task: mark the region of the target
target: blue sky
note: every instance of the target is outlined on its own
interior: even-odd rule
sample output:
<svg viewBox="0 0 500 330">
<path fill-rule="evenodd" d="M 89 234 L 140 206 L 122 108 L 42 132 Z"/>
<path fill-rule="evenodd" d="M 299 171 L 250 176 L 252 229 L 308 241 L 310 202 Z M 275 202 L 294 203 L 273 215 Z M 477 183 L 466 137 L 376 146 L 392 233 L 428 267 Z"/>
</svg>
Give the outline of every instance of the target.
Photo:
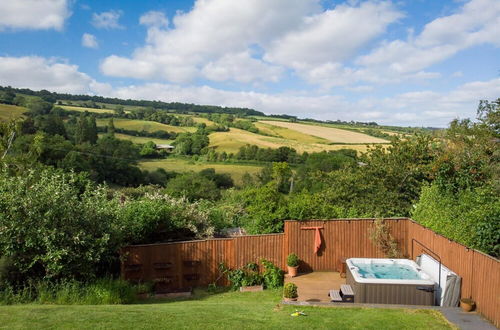
<svg viewBox="0 0 500 330">
<path fill-rule="evenodd" d="M 58 0 L 0 1 L 0 85 L 127 98 L 150 99 L 230 106 L 250 107 L 271 114 L 284 113 L 321 119 L 367 121 L 408 126 L 445 126 L 454 118 L 474 117 L 479 99 L 497 99 L 500 94 L 500 0 L 442 1 L 428 0 L 394 1 L 261 0 L 136 1 L 132 0 L 82 1 Z"/>
</svg>

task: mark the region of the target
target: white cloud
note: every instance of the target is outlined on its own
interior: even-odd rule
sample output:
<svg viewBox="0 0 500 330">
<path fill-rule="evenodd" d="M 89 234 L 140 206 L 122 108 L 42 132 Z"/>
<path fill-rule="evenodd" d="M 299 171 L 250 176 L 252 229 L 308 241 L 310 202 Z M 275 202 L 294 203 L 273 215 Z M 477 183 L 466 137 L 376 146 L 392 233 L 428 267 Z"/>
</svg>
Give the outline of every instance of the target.
<svg viewBox="0 0 500 330">
<path fill-rule="evenodd" d="M 35 56 L 27 56 L 25 57 L 0 57 L 0 85 L 6 86 L 8 85 L 21 88 L 44 89 L 59 92 L 78 93 L 109 92 L 109 87 L 105 84 L 98 83 L 86 74 L 78 71 L 78 66 L 64 63 L 51 59 Z"/>
<path fill-rule="evenodd" d="M 498 32 L 500 28 L 500 0 L 473 0 L 465 4 L 456 14 L 438 18 L 425 25 L 422 32 L 417 36 L 410 35 L 407 41 L 397 40 L 389 42 L 384 42 L 381 46 L 365 56 L 361 56 L 357 61 L 358 65 L 369 66 L 382 66 L 395 72 L 404 74 L 419 71 L 454 55 L 461 50 L 477 45 L 487 43 L 500 46 L 500 38 Z"/>
<path fill-rule="evenodd" d="M 312 16 L 304 17 L 303 22 L 297 28 L 293 29 L 282 38 L 273 41 L 272 46 L 267 50 L 265 58 L 270 61 L 283 64 L 289 67 L 319 65 L 340 62 L 355 54 L 363 46 L 386 31 L 387 26 L 403 16 L 390 2 L 365 2 L 358 6 L 339 5 L 332 9 Z"/>
<path fill-rule="evenodd" d="M 65 0 L 2 0 L 0 3 L 0 31 L 7 29 L 26 29 L 41 30 L 51 29 L 62 30 L 65 21 L 71 14 L 69 7 L 69 1 Z"/>
<path fill-rule="evenodd" d="M 84 33 L 82 36 L 82 40 L 81 42 L 84 47 L 97 49 L 99 47 L 98 42 L 95 36 L 91 34 L 87 33 Z"/>
<path fill-rule="evenodd" d="M 276 0 L 272 1 L 264 0 L 243 1 L 225 0 L 197 0 L 189 13 L 178 13 L 173 20 L 174 28 L 167 30 L 154 26 L 149 28 L 145 46 L 134 51 L 133 55 L 129 58 L 114 55 L 107 58 L 102 62 L 101 69 L 105 74 L 115 76 L 124 76 L 145 79 L 157 79 L 184 83 L 200 77 L 204 67 L 212 76 L 214 67 L 226 55 L 231 54 L 251 53 L 250 49 L 256 45 L 262 48 L 302 22 L 304 15 L 314 14 L 320 10 L 319 0 Z M 265 63 L 257 58 L 253 58 L 253 65 L 257 61 L 262 62 L 259 67 L 266 67 Z M 235 81 L 238 77 L 231 77 L 226 73 L 227 78 Z M 240 68 L 232 71 L 238 73 L 245 68 Z"/>
<path fill-rule="evenodd" d="M 118 23 L 121 15 L 122 15 L 122 11 L 118 10 L 109 10 L 111 11 L 103 12 L 98 14 L 93 12 L 91 23 L 94 27 L 104 29 L 123 29 L 124 27 Z"/>
<path fill-rule="evenodd" d="M 216 60 L 205 65 L 201 73 L 207 78 L 213 81 L 220 81 L 233 80 L 238 82 L 247 83 L 260 80 L 277 82 L 282 74 L 283 70 L 281 67 L 269 65 L 264 62 L 251 57 L 251 55 L 247 52 L 227 54 Z"/>
<path fill-rule="evenodd" d="M 168 27 L 168 20 L 163 12 L 155 11 L 149 11 L 140 17 L 140 21 L 139 19 L 140 24 L 153 27 L 159 28 Z"/>
</svg>

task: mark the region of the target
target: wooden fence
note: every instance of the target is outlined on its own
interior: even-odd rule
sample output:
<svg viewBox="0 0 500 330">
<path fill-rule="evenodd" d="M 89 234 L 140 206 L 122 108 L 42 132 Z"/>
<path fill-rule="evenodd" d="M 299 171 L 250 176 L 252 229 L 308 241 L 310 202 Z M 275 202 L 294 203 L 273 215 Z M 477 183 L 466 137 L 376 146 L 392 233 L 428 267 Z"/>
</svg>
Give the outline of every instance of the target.
<svg viewBox="0 0 500 330">
<path fill-rule="evenodd" d="M 262 258 L 268 259 L 284 270 L 286 265 L 286 256 L 290 253 L 296 253 L 301 259 L 300 271 L 338 271 L 341 259 L 355 257 L 377 258 L 386 256 L 370 241 L 369 235 L 374 223 L 374 219 L 337 219 L 331 220 L 285 221 L 284 233 L 278 234 L 247 236 L 233 238 L 159 244 L 127 246 L 123 249 L 122 276 L 131 281 L 156 281 L 158 286 L 168 290 L 196 286 L 205 286 L 216 281 L 219 286 L 228 284 L 225 279 L 220 278 L 218 267 L 222 262 L 231 268 L 240 267 L 250 262 L 257 262 Z M 413 259 L 421 253 L 435 254 L 445 266 L 454 271 L 462 277 L 462 297 L 475 299 L 478 311 L 494 322 L 496 326 L 500 326 L 500 262 L 496 259 L 452 241 L 406 218 L 384 219 L 404 256 Z M 314 250 L 315 230 L 303 227 L 321 227 L 320 232 L 322 244 L 317 254 Z"/>
</svg>

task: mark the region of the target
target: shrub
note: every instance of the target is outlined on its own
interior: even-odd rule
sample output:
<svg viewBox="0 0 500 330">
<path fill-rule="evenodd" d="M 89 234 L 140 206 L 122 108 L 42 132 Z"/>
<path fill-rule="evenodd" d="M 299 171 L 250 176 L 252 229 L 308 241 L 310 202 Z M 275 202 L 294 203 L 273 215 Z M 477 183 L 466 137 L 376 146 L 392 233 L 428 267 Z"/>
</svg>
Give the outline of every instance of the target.
<svg viewBox="0 0 500 330">
<path fill-rule="evenodd" d="M 124 280 L 108 278 L 102 278 L 93 282 L 85 283 L 72 280 L 55 282 L 44 281 L 34 282 L 29 282 L 17 288 L 9 285 L 4 286 L 0 292 L 0 304 L 38 303 L 45 304 L 62 304 L 66 305 L 70 304 L 87 305 L 112 304 L 125 304 L 134 302 L 137 289 Z"/>
<path fill-rule="evenodd" d="M 277 288 L 283 286 L 284 276 L 284 272 L 271 262 L 263 258 L 261 261 L 264 267 L 264 271 L 262 275 L 265 288 L 273 288 L 271 289 Z"/>
<path fill-rule="evenodd" d="M 296 284 L 289 282 L 284 285 L 283 292 L 283 296 L 286 298 L 296 298 L 298 297 L 297 288 Z"/>
<path fill-rule="evenodd" d="M 375 219 L 374 226 L 371 231 L 369 236 L 373 243 L 389 258 L 397 258 L 403 256 L 399 249 L 397 242 L 390 233 L 390 228 L 386 224 L 383 219 Z"/>
<path fill-rule="evenodd" d="M 288 255 L 287 260 L 287 265 L 291 267 L 297 267 L 299 264 L 299 260 L 298 256 L 294 253 L 292 253 Z"/>
</svg>

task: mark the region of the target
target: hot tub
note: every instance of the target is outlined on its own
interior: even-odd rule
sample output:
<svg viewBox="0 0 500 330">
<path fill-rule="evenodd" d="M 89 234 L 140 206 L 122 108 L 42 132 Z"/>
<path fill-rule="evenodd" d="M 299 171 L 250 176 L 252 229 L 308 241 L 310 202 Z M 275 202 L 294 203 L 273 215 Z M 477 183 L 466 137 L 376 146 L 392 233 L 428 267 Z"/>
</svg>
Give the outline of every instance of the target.
<svg viewBox="0 0 500 330">
<path fill-rule="evenodd" d="M 355 303 L 370 303 L 393 304 L 420 305 L 434 305 L 434 300 L 435 283 L 428 274 L 422 271 L 416 263 L 411 260 L 405 259 L 383 259 L 361 258 L 352 258 L 346 260 L 347 268 L 347 273 L 346 281 L 353 289 L 355 295 L 354 300 Z"/>
</svg>

